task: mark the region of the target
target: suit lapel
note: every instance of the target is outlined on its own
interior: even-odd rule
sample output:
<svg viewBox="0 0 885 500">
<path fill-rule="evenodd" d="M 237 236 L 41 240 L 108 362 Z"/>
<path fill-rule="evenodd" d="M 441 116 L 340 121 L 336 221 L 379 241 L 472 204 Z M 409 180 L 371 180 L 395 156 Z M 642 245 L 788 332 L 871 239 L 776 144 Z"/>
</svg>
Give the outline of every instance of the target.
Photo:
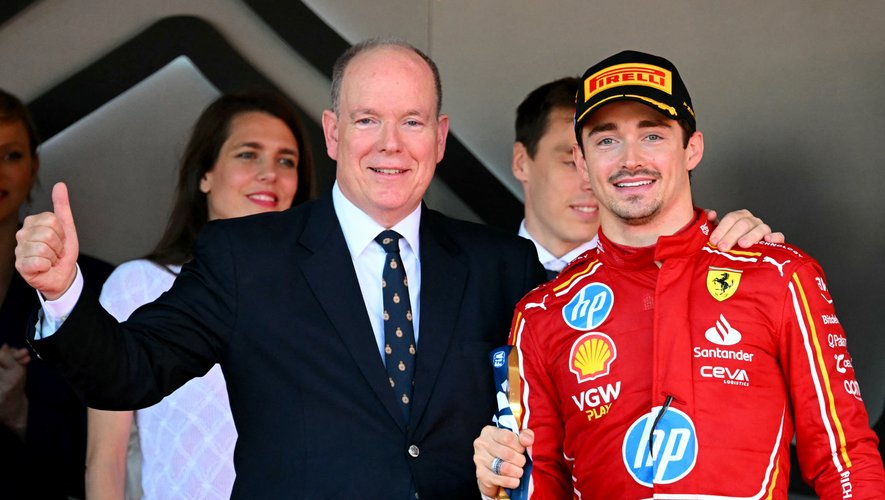
<svg viewBox="0 0 885 500">
<path fill-rule="evenodd" d="M 438 219 L 439 215 L 424 207 L 420 229 L 422 286 L 420 304 L 420 321 L 415 380 L 414 404 L 411 416 L 411 427 L 416 427 L 427 406 L 443 363 L 450 349 L 467 278 L 467 267 L 457 245 L 450 237 Z"/>
<path fill-rule="evenodd" d="M 380 357 L 349 252 L 339 223 L 335 215 L 330 195 L 315 204 L 300 240 L 302 244 L 314 253 L 302 261 L 301 268 L 307 282 L 368 383 L 391 415 L 401 426 L 405 426 L 401 411 L 397 406 L 387 381 L 387 374 Z"/>
</svg>

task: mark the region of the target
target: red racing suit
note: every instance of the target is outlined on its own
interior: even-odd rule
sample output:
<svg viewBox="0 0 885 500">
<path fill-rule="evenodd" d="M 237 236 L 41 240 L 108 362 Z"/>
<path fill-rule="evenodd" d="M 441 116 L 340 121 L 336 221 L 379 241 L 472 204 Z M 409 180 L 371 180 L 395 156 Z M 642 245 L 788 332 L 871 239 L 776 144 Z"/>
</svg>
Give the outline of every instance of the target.
<svg viewBox="0 0 885 500">
<path fill-rule="evenodd" d="M 819 263 L 789 245 L 761 243 L 746 251 L 721 252 L 707 241 L 711 228 L 700 210 L 694 222 L 674 236 L 661 237 L 655 247 L 631 248 L 615 245 L 600 232 L 600 245 L 577 259 L 555 279 L 531 292 L 517 306 L 510 338 L 520 355 L 522 427 L 534 429 L 530 498 L 666 499 L 787 498 L 790 444 L 795 431 L 801 468 L 821 498 L 885 499 L 885 476 L 840 325 Z"/>
</svg>

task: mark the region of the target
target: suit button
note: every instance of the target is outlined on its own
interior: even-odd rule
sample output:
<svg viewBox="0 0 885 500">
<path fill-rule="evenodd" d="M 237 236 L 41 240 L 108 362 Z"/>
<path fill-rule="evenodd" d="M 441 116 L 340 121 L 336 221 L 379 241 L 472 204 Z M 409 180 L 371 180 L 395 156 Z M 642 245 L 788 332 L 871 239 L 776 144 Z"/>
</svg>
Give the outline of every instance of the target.
<svg viewBox="0 0 885 500">
<path fill-rule="evenodd" d="M 420 452 L 419 448 L 415 445 L 410 445 L 408 449 L 408 452 L 411 457 L 416 458 L 419 456 Z"/>
</svg>

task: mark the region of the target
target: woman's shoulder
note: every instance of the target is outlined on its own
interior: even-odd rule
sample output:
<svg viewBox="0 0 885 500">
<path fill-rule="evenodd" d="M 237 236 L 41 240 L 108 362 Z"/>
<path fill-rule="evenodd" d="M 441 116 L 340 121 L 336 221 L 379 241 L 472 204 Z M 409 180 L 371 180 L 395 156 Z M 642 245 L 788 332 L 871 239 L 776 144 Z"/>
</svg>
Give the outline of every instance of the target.
<svg viewBox="0 0 885 500">
<path fill-rule="evenodd" d="M 113 271 L 103 286 L 101 293 L 101 302 L 122 300 L 139 302 L 151 300 L 170 287 L 178 273 L 180 266 L 166 266 L 147 259 L 138 259 L 122 263 Z"/>
</svg>

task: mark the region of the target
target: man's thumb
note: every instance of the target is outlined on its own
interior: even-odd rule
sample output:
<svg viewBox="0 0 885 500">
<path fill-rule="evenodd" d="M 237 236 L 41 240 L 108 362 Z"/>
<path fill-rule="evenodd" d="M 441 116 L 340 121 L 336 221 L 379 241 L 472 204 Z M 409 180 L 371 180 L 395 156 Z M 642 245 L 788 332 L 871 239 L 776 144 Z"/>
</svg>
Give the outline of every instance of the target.
<svg viewBox="0 0 885 500">
<path fill-rule="evenodd" d="M 74 228 L 74 222 L 69 200 L 68 191 L 66 186 L 62 181 L 54 185 L 52 192 L 53 211 L 66 231 Z"/>
</svg>

